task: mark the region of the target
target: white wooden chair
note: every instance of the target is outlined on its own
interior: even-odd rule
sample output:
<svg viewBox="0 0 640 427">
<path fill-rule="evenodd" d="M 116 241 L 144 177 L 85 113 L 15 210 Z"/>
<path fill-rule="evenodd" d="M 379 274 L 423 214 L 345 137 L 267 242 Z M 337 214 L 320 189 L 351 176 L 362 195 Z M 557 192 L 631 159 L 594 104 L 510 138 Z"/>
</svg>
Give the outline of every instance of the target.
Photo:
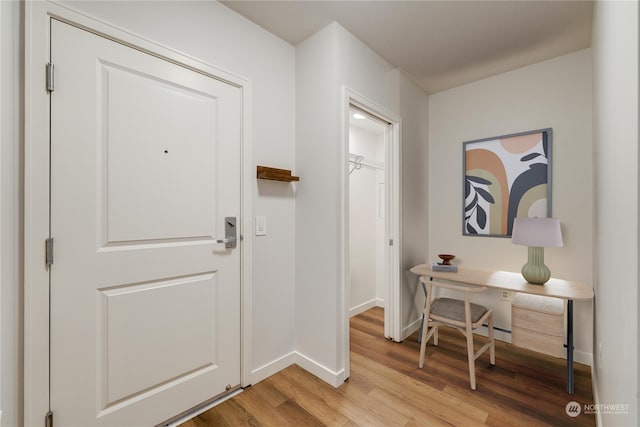
<svg viewBox="0 0 640 427">
<path fill-rule="evenodd" d="M 419 280 L 427 286 L 427 297 L 424 312 L 419 363 L 419 367 L 423 369 L 426 345 L 429 338 L 434 337 L 434 345 L 438 345 L 438 326 L 443 325 L 455 327 L 466 337 L 471 390 L 476 390 L 475 361 L 485 350 L 490 349 L 490 364 L 495 366 L 495 346 L 492 310 L 470 302 L 470 294 L 486 291 L 486 287 L 459 285 L 433 281 L 421 276 Z M 484 321 L 488 323 L 489 341 L 475 353 L 473 339 L 473 330 L 483 325 Z M 433 299 L 433 287 L 444 288 L 464 293 L 464 300 L 445 298 Z"/>
</svg>

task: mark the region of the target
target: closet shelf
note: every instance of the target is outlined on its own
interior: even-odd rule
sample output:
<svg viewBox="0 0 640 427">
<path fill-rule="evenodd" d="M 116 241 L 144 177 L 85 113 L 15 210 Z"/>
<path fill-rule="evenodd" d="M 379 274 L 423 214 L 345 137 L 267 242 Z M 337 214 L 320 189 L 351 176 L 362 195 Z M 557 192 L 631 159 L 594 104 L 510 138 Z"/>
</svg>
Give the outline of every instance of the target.
<svg viewBox="0 0 640 427">
<path fill-rule="evenodd" d="M 274 180 L 277 181 L 292 182 L 299 181 L 300 178 L 296 176 L 292 176 L 291 170 L 282 169 L 274 168 L 263 166 L 257 165 L 257 178 L 260 179 Z"/>
</svg>

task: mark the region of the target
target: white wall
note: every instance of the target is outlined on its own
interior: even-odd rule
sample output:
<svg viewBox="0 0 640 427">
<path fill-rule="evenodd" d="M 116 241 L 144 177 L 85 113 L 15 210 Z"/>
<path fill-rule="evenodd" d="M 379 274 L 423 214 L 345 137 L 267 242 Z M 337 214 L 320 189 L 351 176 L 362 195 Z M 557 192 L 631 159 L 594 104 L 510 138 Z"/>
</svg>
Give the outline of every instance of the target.
<svg viewBox="0 0 640 427">
<path fill-rule="evenodd" d="M 364 165 L 359 169 L 354 169 L 354 165 L 350 163 L 349 187 L 349 269 L 351 293 L 348 305 L 351 317 L 376 305 L 382 306 L 385 297 L 383 285 L 388 284 L 384 277 L 384 215 L 380 215 L 380 204 L 384 199 L 384 193 L 380 194 L 379 184 L 384 182 L 384 172 Z M 384 166 L 384 128 L 380 125 L 380 133 L 376 134 L 351 125 L 349 132 L 349 153 L 364 156 L 367 161 L 372 161 Z"/>
<path fill-rule="evenodd" d="M 409 272 L 410 267 L 427 261 L 428 237 L 428 183 L 429 179 L 428 168 L 428 97 L 415 83 L 399 70 L 395 70 L 392 74 L 393 83 L 397 90 L 397 108 L 402 118 L 401 189 L 401 259 L 400 263 L 401 281 L 401 305 L 402 333 L 405 338 L 419 328 L 424 304 L 424 294 L 417 277 Z"/>
<path fill-rule="evenodd" d="M 295 243 L 298 254 L 295 259 L 295 349 L 302 357 L 310 361 L 306 368 L 332 384 L 339 385 L 342 366 L 338 353 L 340 328 L 338 318 L 341 301 L 338 288 L 341 278 L 339 269 L 341 253 L 337 253 L 339 234 L 339 176 L 344 167 L 339 162 L 340 96 L 338 74 L 337 26 L 332 24 L 296 46 L 296 169 L 301 178 L 296 197 Z"/>
<path fill-rule="evenodd" d="M 453 253 L 462 267 L 479 269 L 520 271 L 527 258 L 527 248 L 511 244 L 510 239 L 462 236 L 462 148 L 465 141 L 549 127 L 553 128 L 552 157 L 552 215 L 561 221 L 564 240 L 564 248 L 545 248 L 545 261 L 555 277 L 593 284 L 593 209 L 592 133 L 591 52 L 587 49 L 431 95 L 429 105 L 429 260 L 437 260 L 437 253 Z M 592 303 L 574 302 L 576 360 L 586 363 L 591 363 L 592 343 Z M 484 296 L 479 301 L 493 307 L 497 326 L 510 330 L 510 303 L 501 301 L 496 292 Z"/>
<path fill-rule="evenodd" d="M 22 424 L 22 398 L 21 315 L 22 297 L 21 293 L 22 267 L 21 217 L 22 213 L 21 180 L 23 169 L 21 165 L 22 151 L 21 147 L 22 129 L 22 58 L 23 36 L 22 11 L 18 2 L 3 0 L 0 4 L 0 142 L 0 222 L 0 406 L 2 426 L 18 426 Z"/>
<path fill-rule="evenodd" d="M 639 186 L 638 177 L 638 54 L 639 8 L 637 2 L 603 2 L 596 2 L 593 24 L 594 132 L 596 180 L 596 237 L 595 290 L 596 294 L 595 315 L 595 395 L 599 404 L 629 404 L 630 408 L 627 414 L 601 414 L 601 426 L 633 426 L 640 422 L 638 411 L 638 233 L 638 200 Z"/>
<path fill-rule="evenodd" d="M 302 366 L 336 386 L 344 379 L 343 345 L 345 330 L 345 314 L 340 309 L 344 304 L 341 286 L 345 267 L 342 262 L 344 255 L 341 251 L 342 233 L 340 219 L 343 213 L 340 173 L 346 166 L 342 161 L 342 90 L 344 86 L 390 111 L 398 113 L 401 105 L 408 106 L 418 97 L 410 92 L 418 89 L 403 82 L 391 65 L 334 22 L 296 47 L 296 166 L 301 178 L 296 201 L 296 295 L 295 299 L 296 347 Z M 426 119 L 423 114 L 409 115 L 402 123 L 403 129 L 420 129 Z M 417 131 L 415 139 L 401 139 L 402 150 L 421 150 L 413 147 L 426 145 L 426 139 L 420 139 L 421 133 Z M 409 169 L 403 166 L 403 175 L 422 172 Z M 420 198 L 426 191 L 424 187 L 416 191 Z M 411 238 L 422 239 L 422 235 L 416 234 Z"/>
</svg>

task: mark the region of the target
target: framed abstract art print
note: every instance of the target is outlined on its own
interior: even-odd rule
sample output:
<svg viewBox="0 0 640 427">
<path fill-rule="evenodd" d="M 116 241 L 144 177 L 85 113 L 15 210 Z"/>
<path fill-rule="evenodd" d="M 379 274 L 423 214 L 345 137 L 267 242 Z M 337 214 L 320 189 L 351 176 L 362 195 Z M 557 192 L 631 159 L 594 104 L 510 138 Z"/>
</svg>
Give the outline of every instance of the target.
<svg viewBox="0 0 640 427">
<path fill-rule="evenodd" d="M 552 128 L 463 142 L 463 236 L 511 237 L 515 217 L 551 217 L 551 154 Z"/>
</svg>

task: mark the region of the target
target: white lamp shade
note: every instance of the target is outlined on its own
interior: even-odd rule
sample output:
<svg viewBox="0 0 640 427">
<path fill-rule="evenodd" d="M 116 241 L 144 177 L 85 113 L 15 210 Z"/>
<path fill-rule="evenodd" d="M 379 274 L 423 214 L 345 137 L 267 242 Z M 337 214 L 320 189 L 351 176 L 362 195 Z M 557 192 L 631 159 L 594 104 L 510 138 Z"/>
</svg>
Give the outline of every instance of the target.
<svg viewBox="0 0 640 427">
<path fill-rule="evenodd" d="M 563 246 L 563 242 L 559 220 L 554 218 L 515 218 L 512 234 L 512 243 L 520 245 L 538 247 L 559 247 Z"/>
</svg>

